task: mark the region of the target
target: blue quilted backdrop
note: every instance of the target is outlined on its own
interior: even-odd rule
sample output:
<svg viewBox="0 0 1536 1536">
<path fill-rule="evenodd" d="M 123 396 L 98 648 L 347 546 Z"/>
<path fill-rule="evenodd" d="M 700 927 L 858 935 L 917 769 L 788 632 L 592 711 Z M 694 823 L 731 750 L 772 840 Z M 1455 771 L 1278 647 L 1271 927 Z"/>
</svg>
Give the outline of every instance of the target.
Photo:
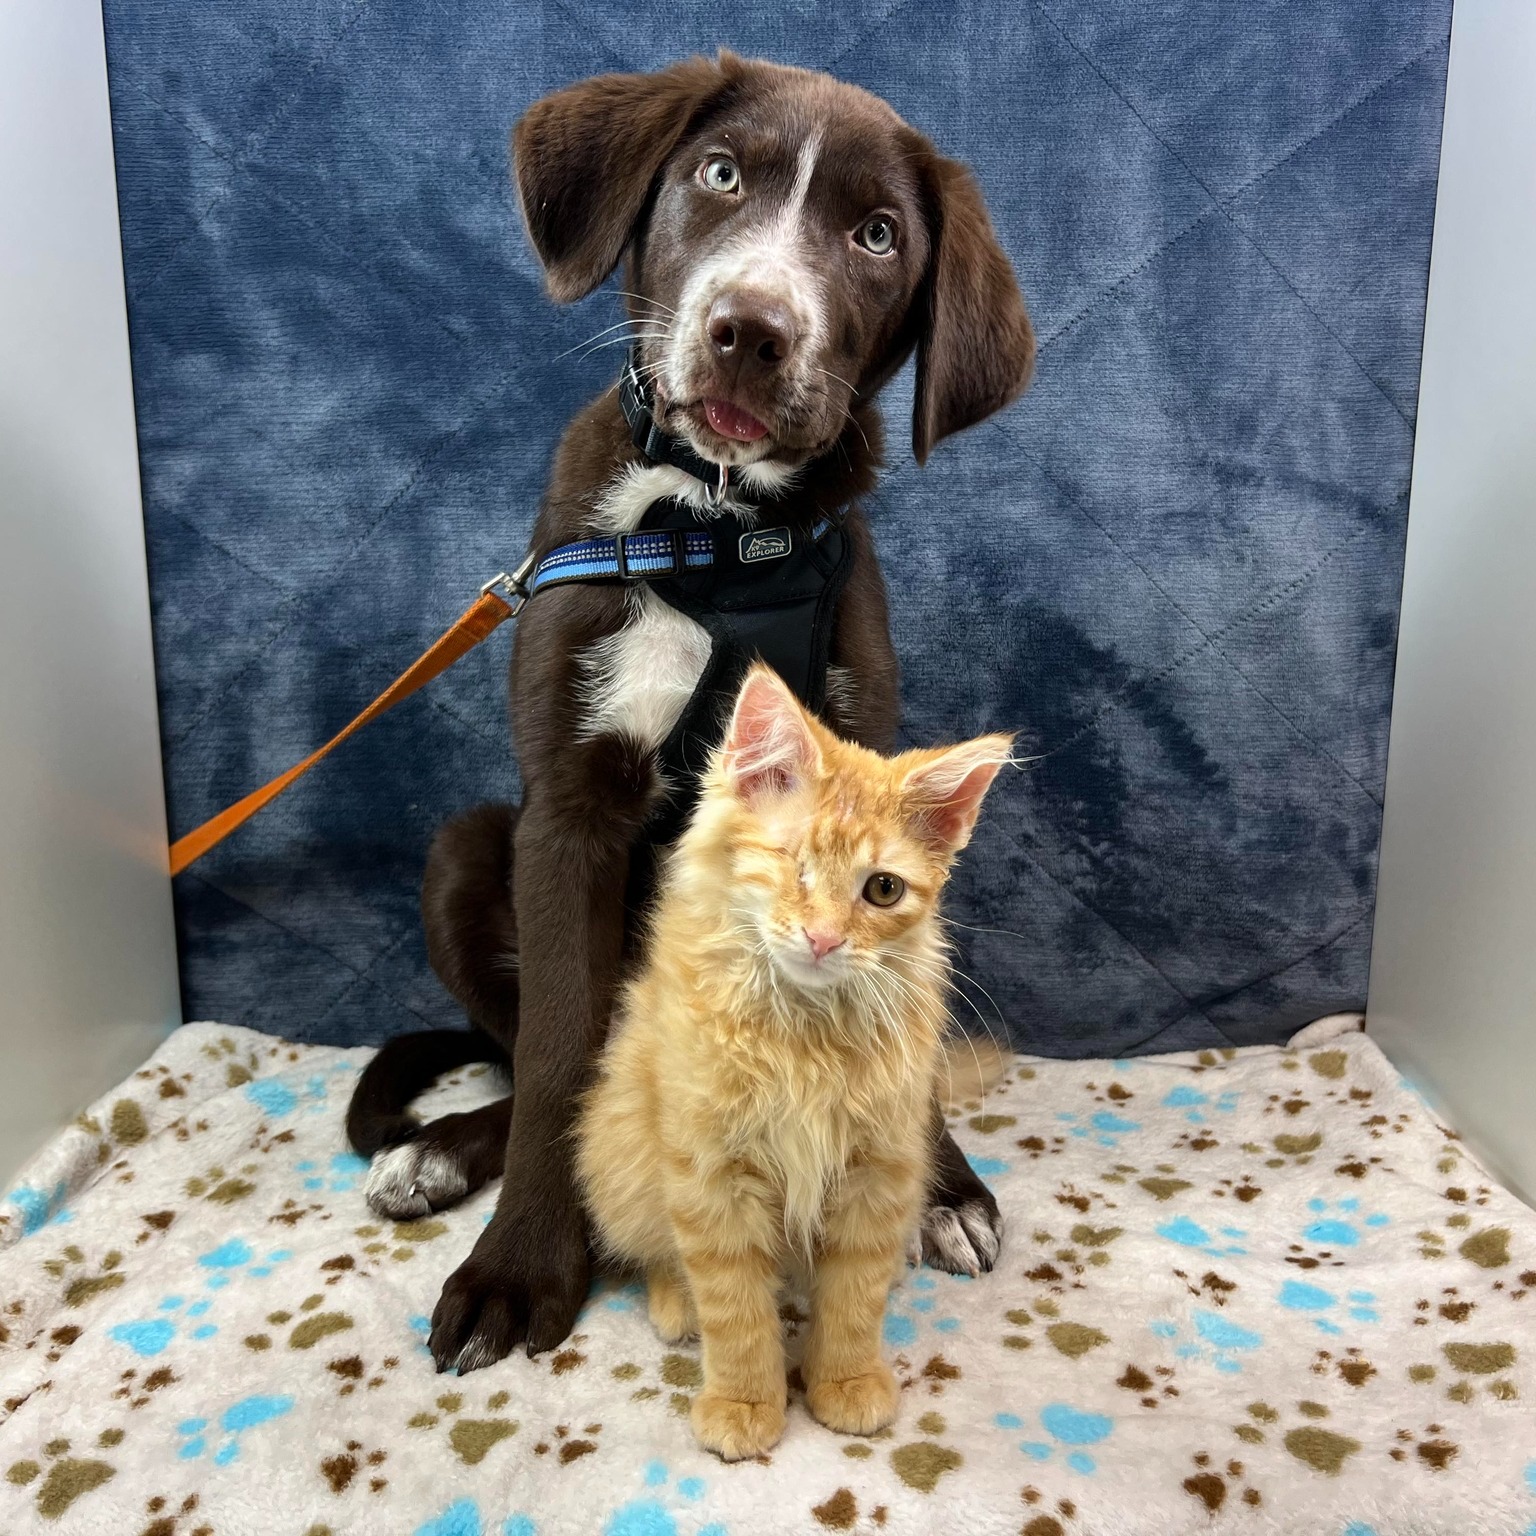
<svg viewBox="0 0 1536 1536">
<path fill-rule="evenodd" d="M 905 446 L 910 376 L 890 390 L 892 461 L 873 512 L 893 600 L 911 741 L 1017 726 L 1042 761 L 1001 786 L 958 878 L 952 909 L 975 1008 L 1027 1050 L 1078 1055 L 1275 1040 L 1305 1019 L 1364 1000 L 1450 0 L 845 0 L 750 6 L 713 0 L 505 3 L 483 0 L 107 0 L 108 41 L 171 819 L 181 833 L 326 739 L 522 551 L 552 446 L 568 413 L 607 383 L 616 354 L 570 351 L 619 312 L 611 291 L 564 312 L 545 301 L 508 184 L 508 126 L 535 96 L 593 72 L 642 69 L 716 46 L 831 70 L 879 93 L 980 175 L 1042 338 L 1038 382 L 1019 405 L 915 467 Z M 429 833 L 452 810 L 518 789 L 504 711 L 505 634 L 368 733 L 176 883 L 186 1011 L 318 1041 L 358 1042 L 456 1016 L 425 964 L 414 894 Z"/>
</svg>

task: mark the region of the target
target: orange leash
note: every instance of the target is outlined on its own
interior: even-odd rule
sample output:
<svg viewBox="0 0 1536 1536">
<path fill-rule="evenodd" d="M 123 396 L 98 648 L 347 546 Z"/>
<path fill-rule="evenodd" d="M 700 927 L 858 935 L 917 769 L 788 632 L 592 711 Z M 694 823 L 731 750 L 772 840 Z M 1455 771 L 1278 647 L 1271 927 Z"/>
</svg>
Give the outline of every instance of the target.
<svg viewBox="0 0 1536 1536">
<path fill-rule="evenodd" d="M 511 575 L 503 573 L 484 586 L 478 599 L 424 654 L 340 732 L 310 756 L 173 843 L 170 849 L 170 874 L 179 874 L 287 789 L 348 738 L 449 668 L 487 637 L 505 621 L 516 616 L 528 599 L 524 579 L 532 561 Z"/>
</svg>

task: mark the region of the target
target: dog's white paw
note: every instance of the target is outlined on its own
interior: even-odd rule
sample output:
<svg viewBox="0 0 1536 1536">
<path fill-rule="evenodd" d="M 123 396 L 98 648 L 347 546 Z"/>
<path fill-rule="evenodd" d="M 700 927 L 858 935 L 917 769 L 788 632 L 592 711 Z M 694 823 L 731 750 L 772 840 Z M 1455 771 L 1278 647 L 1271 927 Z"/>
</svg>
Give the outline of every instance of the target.
<svg viewBox="0 0 1536 1536">
<path fill-rule="evenodd" d="M 370 1167 L 365 1188 L 366 1202 L 374 1211 L 393 1220 L 406 1221 L 423 1217 L 456 1203 L 468 1192 L 468 1180 L 455 1156 L 415 1140 L 376 1153 Z"/>
<path fill-rule="evenodd" d="M 924 1213 L 919 1233 L 922 1259 L 932 1267 L 954 1274 L 964 1274 L 974 1277 L 993 1268 L 1000 1250 L 1003 1232 L 1002 1215 L 994 1215 L 981 1201 L 969 1201 L 956 1208 L 933 1204 Z"/>
</svg>

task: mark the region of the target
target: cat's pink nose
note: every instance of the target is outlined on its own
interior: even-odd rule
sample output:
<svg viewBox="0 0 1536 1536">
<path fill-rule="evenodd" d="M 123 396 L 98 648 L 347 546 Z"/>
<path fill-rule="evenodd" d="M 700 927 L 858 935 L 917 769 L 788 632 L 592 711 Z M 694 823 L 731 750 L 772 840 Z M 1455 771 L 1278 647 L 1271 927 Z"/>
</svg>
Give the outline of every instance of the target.
<svg viewBox="0 0 1536 1536">
<path fill-rule="evenodd" d="M 807 929 L 802 929 L 815 959 L 819 961 L 844 943 L 844 936 L 829 930 L 814 931 Z"/>
</svg>

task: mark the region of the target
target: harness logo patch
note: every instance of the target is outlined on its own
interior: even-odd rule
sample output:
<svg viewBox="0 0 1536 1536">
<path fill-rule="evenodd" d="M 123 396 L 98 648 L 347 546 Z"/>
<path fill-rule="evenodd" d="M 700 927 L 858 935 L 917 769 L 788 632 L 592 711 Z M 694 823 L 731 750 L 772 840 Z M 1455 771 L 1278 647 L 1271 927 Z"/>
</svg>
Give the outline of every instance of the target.
<svg viewBox="0 0 1536 1536">
<path fill-rule="evenodd" d="M 743 533 L 739 541 L 739 557 L 742 563 L 754 563 L 783 558 L 792 552 L 792 536 L 789 528 L 777 528 Z"/>
</svg>

